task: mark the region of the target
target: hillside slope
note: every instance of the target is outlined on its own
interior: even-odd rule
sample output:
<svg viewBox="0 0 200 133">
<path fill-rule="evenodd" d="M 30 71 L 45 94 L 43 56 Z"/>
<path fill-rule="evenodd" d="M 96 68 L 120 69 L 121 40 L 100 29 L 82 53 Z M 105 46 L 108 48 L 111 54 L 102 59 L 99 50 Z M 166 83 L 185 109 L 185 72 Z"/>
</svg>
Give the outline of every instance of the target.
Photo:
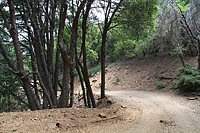
<svg viewBox="0 0 200 133">
<path fill-rule="evenodd" d="M 161 56 L 151 57 L 147 57 L 143 59 L 135 58 L 130 60 L 122 61 L 115 63 L 109 65 L 106 69 L 106 89 L 109 90 L 145 90 L 145 91 L 150 90 L 154 90 L 156 89 L 156 85 L 159 81 L 160 82 L 166 83 L 166 89 L 165 89 L 161 91 L 168 90 L 173 87 L 173 83 L 177 73 L 177 69 L 182 66 L 180 59 L 177 57 L 172 57 L 168 55 L 159 55 Z M 100 88 L 100 73 L 96 73 L 95 77 L 91 78 L 91 82 L 94 79 L 98 79 L 97 82 L 92 82 L 92 86 L 97 92 Z M 197 58 L 195 57 L 185 57 L 185 62 L 194 66 L 196 66 L 197 62 Z"/>
</svg>

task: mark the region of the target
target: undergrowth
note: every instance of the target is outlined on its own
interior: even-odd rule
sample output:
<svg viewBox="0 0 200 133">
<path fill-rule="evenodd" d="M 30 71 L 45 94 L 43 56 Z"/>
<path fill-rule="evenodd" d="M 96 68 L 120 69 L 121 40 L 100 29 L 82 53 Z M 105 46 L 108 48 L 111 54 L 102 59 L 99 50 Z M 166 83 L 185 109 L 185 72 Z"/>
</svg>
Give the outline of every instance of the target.
<svg viewBox="0 0 200 133">
<path fill-rule="evenodd" d="M 157 83 L 156 85 L 158 89 L 162 89 L 166 87 L 166 84 L 162 82 Z"/>
<path fill-rule="evenodd" d="M 96 65 L 98 66 L 93 67 L 90 69 L 89 70 L 89 75 L 90 77 L 94 75 L 101 70 L 101 65 Z M 106 63 L 105 66 L 106 67 L 111 63 Z"/>
<path fill-rule="evenodd" d="M 178 82 L 176 84 L 177 88 L 183 91 L 200 91 L 200 71 L 195 68 L 190 66 L 191 65 L 187 65 L 184 67 L 182 67 L 178 69 L 179 73 L 177 76 L 178 80 Z"/>
</svg>

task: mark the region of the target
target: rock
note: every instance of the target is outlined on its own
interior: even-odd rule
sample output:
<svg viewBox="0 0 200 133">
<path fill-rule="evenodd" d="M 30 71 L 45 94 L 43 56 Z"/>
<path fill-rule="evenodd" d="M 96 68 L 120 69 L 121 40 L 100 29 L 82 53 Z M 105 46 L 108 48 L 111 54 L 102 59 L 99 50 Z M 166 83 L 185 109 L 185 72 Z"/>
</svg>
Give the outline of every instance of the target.
<svg viewBox="0 0 200 133">
<path fill-rule="evenodd" d="M 107 101 L 107 103 L 112 104 L 112 102 L 113 104 L 112 99 L 108 98 Z"/>
<path fill-rule="evenodd" d="M 98 116 L 101 118 L 107 118 L 107 117 L 104 113 L 100 113 Z"/>
<path fill-rule="evenodd" d="M 60 128 L 58 127 L 60 127 L 60 123 L 56 123 L 56 127 Z"/>
<path fill-rule="evenodd" d="M 126 69 L 129 69 L 129 66 L 127 66 Z"/>
<path fill-rule="evenodd" d="M 120 67 L 118 67 L 117 70 L 120 70 Z"/>
<path fill-rule="evenodd" d="M 199 98 L 196 97 L 190 97 L 186 99 L 190 100 L 195 100 Z"/>
<path fill-rule="evenodd" d="M 122 108 L 126 108 L 126 106 L 121 105 Z"/>
<path fill-rule="evenodd" d="M 97 105 L 96 108 L 99 109 L 106 107 L 107 103 L 107 98 L 102 98 L 104 99 L 100 99 L 96 104 Z"/>
<path fill-rule="evenodd" d="M 95 79 L 92 79 L 92 82 L 97 82 L 97 78 L 93 78 Z"/>
<path fill-rule="evenodd" d="M 163 120 L 158 121 L 161 123 L 162 123 L 165 121 Z"/>
</svg>

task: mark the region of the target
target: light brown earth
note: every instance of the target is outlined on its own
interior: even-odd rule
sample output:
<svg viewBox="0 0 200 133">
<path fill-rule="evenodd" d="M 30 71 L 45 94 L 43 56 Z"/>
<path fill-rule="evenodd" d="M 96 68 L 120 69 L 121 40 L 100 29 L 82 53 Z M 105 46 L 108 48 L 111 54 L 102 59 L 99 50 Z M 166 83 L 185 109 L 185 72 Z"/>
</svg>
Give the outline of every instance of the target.
<svg viewBox="0 0 200 133">
<path fill-rule="evenodd" d="M 106 87 L 107 89 L 106 94 L 114 99 L 115 103 L 110 106 L 103 109 L 86 109 L 80 108 L 34 111 L 3 113 L 0 114 L 0 132 L 71 132 L 112 133 L 181 133 L 200 133 L 200 99 L 199 94 L 187 95 L 180 94 L 175 91 L 170 89 L 173 85 L 174 79 L 177 72 L 177 68 L 181 66 L 180 60 L 178 58 L 170 57 L 166 55 L 162 56 L 152 57 L 147 57 L 143 60 L 135 59 L 124 61 L 109 65 L 106 74 Z M 91 78 L 92 81 L 97 78 L 97 81 L 92 83 L 93 90 L 98 94 L 100 90 L 100 72 L 96 76 Z M 156 89 L 156 83 L 163 82 L 167 84 L 166 88 L 160 90 Z M 191 57 L 187 57 L 185 62 L 196 65 L 196 58 Z M 77 84 L 77 90 L 79 89 L 79 85 Z"/>
<path fill-rule="evenodd" d="M 200 104 L 198 103 L 192 103 L 184 98 L 176 96 L 169 94 L 165 94 L 154 92 L 147 92 L 135 90 L 133 91 L 113 91 L 107 92 L 108 95 L 112 95 L 119 99 L 118 103 L 119 101 L 125 108 L 126 106 L 129 113 L 129 118 L 127 121 L 120 123 L 110 125 L 106 125 L 103 127 L 90 129 L 89 131 L 102 133 L 106 132 L 111 133 L 200 133 Z"/>
</svg>

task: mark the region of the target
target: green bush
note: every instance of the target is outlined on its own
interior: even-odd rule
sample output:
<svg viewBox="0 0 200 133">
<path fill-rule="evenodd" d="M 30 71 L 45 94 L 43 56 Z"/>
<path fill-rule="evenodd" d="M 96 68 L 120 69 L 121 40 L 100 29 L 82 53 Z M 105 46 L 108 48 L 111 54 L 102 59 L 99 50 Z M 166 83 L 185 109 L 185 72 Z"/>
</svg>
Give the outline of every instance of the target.
<svg viewBox="0 0 200 133">
<path fill-rule="evenodd" d="M 157 88 L 160 89 L 161 89 L 166 87 L 166 84 L 162 82 L 160 82 L 156 84 Z"/>
<path fill-rule="evenodd" d="M 177 70 L 179 70 L 179 74 L 177 76 L 178 79 L 177 86 L 180 90 L 187 91 L 200 91 L 200 72 L 196 69 L 195 68 L 190 66 L 191 65 L 187 65 L 184 67 L 182 67 Z"/>
<path fill-rule="evenodd" d="M 94 67 L 89 70 L 89 76 L 90 76 L 94 75 L 101 70 L 101 65 L 98 65 Z"/>
<path fill-rule="evenodd" d="M 89 70 L 89 76 L 92 77 L 90 76 L 94 75 L 101 70 L 101 65 L 96 65 L 98 66 L 93 67 L 90 69 Z M 106 67 L 111 63 L 106 63 L 105 66 Z"/>
</svg>

